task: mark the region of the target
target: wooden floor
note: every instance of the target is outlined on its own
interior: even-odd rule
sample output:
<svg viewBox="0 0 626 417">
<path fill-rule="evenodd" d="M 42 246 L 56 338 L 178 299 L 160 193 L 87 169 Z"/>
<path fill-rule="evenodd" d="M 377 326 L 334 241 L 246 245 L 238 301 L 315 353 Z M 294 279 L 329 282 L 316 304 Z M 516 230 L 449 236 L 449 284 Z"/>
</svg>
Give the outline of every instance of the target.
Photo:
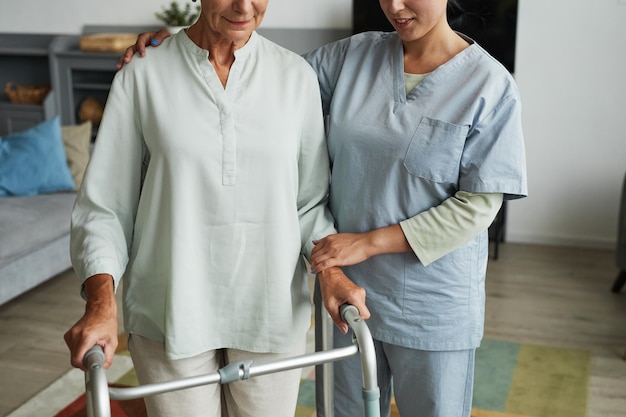
<svg viewBox="0 0 626 417">
<path fill-rule="evenodd" d="M 489 263 L 487 283 L 486 336 L 498 339 L 590 350 L 593 355 L 588 417 L 626 417 L 626 362 L 623 357 L 626 350 L 626 289 L 620 294 L 611 293 L 610 288 L 617 273 L 612 251 L 575 249 L 506 243 L 500 246 L 499 260 Z M 62 338 L 63 333 L 80 317 L 84 304 L 78 295 L 75 275 L 67 271 L 26 294 L 0 307 L 0 416 L 5 416 L 70 369 L 68 354 Z"/>
</svg>

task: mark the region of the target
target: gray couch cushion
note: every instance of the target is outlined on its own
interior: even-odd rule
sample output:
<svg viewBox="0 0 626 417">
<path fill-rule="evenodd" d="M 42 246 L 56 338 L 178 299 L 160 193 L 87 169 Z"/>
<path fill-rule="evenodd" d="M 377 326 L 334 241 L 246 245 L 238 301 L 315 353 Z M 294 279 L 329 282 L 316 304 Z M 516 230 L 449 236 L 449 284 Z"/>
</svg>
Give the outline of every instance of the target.
<svg viewBox="0 0 626 417">
<path fill-rule="evenodd" d="M 71 267 L 69 248 L 69 233 L 47 245 L 26 254 L 9 263 L 0 266 L 0 305 L 18 296 L 31 289 Z M 78 297 L 79 291 L 79 286 L 77 282 L 76 294 Z"/>
<path fill-rule="evenodd" d="M 60 193 L 46 194 L 24 197 L 8 197 L 0 198 L 0 266 L 7 264 L 52 242 L 69 233 L 71 212 L 75 198 L 75 193 Z"/>
</svg>

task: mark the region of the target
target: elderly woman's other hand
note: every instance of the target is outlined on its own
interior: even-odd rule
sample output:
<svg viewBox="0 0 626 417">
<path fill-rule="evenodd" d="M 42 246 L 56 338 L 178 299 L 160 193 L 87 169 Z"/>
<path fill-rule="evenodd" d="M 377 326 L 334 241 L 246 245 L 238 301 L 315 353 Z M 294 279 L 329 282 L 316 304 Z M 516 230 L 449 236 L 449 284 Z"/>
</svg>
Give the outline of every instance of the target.
<svg viewBox="0 0 626 417">
<path fill-rule="evenodd" d="M 355 306 L 359 311 L 360 316 L 364 319 L 369 319 L 370 313 L 365 303 L 366 297 L 365 289 L 355 284 L 346 276 L 340 268 L 330 268 L 318 274 L 322 298 L 326 309 L 329 313 L 333 321 L 342 333 L 346 335 L 349 325 L 343 321 L 340 314 L 340 307 L 344 304 L 350 304 Z"/>
</svg>

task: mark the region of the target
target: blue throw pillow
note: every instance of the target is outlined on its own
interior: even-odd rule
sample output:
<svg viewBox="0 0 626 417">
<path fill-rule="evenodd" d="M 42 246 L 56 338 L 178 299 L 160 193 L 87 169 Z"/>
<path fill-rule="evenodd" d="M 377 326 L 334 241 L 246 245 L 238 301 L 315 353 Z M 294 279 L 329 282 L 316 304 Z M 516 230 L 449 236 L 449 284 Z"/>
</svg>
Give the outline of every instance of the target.
<svg viewBox="0 0 626 417">
<path fill-rule="evenodd" d="M 74 181 L 66 161 L 66 157 L 61 132 L 59 116 L 39 124 L 28 130 L 0 138 L 0 196 L 18 195 L 25 196 L 74 189 Z"/>
</svg>

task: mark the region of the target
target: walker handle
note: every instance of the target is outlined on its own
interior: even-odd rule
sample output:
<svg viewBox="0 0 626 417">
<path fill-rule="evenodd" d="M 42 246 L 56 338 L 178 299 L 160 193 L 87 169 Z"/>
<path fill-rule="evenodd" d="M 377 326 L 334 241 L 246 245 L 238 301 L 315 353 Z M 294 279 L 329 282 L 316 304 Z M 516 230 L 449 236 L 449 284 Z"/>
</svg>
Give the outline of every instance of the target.
<svg viewBox="0 0 626 417">
<path fill-rule="evenodd" d="M 87 413 L 88 417 L 110 417 L 110 402 L 108 386 L 104 366 L 105 355 L 102 347 L 96 344 L 84 355 L 83 362 L 87 368 L 85 375 L 86 396 L 87 406 Z"/>
</svg>

